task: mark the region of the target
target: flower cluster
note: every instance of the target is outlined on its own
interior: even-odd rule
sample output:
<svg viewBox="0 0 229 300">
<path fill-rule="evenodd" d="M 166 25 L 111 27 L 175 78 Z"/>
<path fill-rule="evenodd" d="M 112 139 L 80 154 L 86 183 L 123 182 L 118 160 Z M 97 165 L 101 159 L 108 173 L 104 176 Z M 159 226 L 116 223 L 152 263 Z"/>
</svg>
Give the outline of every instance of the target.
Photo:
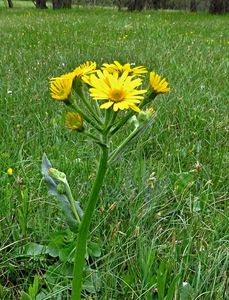
<svg viewBox="0 0 229 300">
<path fill-rule="evenodd" d="M 80 207 L 79 202 L 75 201 L 65 174 L 52 167 L 45 154 L 42 161 L 42 173 L 51 194 L 57 197 L 59 203 L 62 209 L 67 223 L 71 231 L 78 234 L 75 254 L 73 274 L 72 291 L 71 299 L 81 299 L 81 295 L 83 272 L 85 264 L 85 256 L 87 248 L 87 239 L 93 215 L 106 172 L 111 165 L 117 161 L 131 143 L 135 140 L 146 130 L 151 127 L 155 119 L 156 114 L 152 106 L 152 101 L 158 94 L 167 93 L 170 89 L 168 82 L 160 76 L 154 72 L 148 72 L 146 68 L 142 66 L 137 66 L 127 63 L 122 65 L 117 60 L 110 64 L 104 63 L 100 69 L 98 69 L 96 63 L 89 61 L 76 68 L 71 72 L 58 77 L 50 79 L 50 92 L 53 99 L 64 103 L 72 110 L 67 113 L 65 121 L 66 127 L 77 132 L 82 132 L 100 147 L 100 157 L 95 180 L 84 211 Z M 128 128 L 127 135 L 120 139 L 113 139 L 114 135 L 128 123 Z"/>
<path fill-rule="evenodd" d="M 135 112 L 140 112 L 145 105 L 149 103 L 157 94 L 169 92 L 170 88 L 168 82 L 160 76 L 154 72 L 149 73 L 148 85 L 144 88 L 144 80 L 148 72 L 146 68 L 142 66 L 134 66 L 128 63 L 123 65 L 117 61 L 111 64 L 105 63 L 98 70 L 95 62 L 88 61 L 74 69 L 72 72 L 50 79 L 50 89 L 51 97 L 55 100 L 63 101 L 67 104 L 75 104 L 76 113 L 69 112 L 66 119 L 66 124 L 68 128 L 80 131 L 83 129 L 83 121 L 88 113 L 92 115 L 92 119 L 94 119 L 101 123 L 97 116 L 101 114 L 101 110 L 98 114 L 98 108 L 116 112 L 129 109 Z M 81 107 L 86 107 L 86 113 Z M 86 117 L 86 121 L 92 123 Z M 75 92 L 75 100 L 73 95 Z"/>
</svg>

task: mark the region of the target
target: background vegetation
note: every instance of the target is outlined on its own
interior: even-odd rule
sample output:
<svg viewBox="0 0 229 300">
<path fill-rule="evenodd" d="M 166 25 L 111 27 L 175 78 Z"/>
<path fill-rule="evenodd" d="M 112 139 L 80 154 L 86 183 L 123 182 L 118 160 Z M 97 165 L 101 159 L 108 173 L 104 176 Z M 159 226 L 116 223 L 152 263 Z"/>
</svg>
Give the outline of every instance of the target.
<svg viewBox="0 0 229 300">
<path fill-rule="evenodd" d="M 51 0 L 53 9 L 70 8 L 74 5 L 80 5 L 105 6 L 118 7 L 119 10 L 127 8 L 130 12 L 136 10 L 140 11 L 144 9 L 170 9 L 189 10 L 193 12 L 200 10 L 209 11 L 210 13 L 219 14 L 229 12 L 229 4 L 228 0 Z M 48 8 L 49 0 L 32 0 L 33 5 L 40 9 L 44 9 Z M 4 0 L 5 6 L 10 8 L 14 7 L 13 0 Z M 32 1 L 28 0 L 26 1 Z"/>
<path fill-rule="evenodd" d="M 153 107 L 159 112 L 156 123 L 122 158 L 108 173 L 94 221 L 90 240 L 84 292 L 85 299 L 164 299 L 175 286 L 174 299 L 229 300 L 228 281 L 229 214 L 228 199 L 228 95 L 229 42 L 228 35 L 228 16 L 213 16 L 203 13 L 194 14 L 175 11 L 148 11 L 132 13 L 112 9 L 90 8 L 78 8 L 58 11 L 29 8 L 17 8 L 9 11 L 2 7 L 0 11 L 0 38 L 2 42 L 0 50 L 0 137 L 0 203 L 0 299 L 20 299 L 22 290 L 29 293 L 33 299 L 69 299 L 74 238 L 67 228 L 55 199 L 48 195 L 40 170 L 42 155 L 45 151 L 55 167 L 66 173 L 76 196 L 84 206 L 94 176 L 97 154 L 97 148 L 86 141 L 82 135 L 67 131 L 64 127 L 63 116 L 67 108 L 50 100 L 48 88 L 48 78 L 67 72 L 87 60 L 94 60 L 99 64 L 116 60 L 143 65 L 167 78 L 171 86 L 171 94 L 157 98 Z M 13 176 L 7 174 L 7 168 L 13 168 Z"/>
</svg>

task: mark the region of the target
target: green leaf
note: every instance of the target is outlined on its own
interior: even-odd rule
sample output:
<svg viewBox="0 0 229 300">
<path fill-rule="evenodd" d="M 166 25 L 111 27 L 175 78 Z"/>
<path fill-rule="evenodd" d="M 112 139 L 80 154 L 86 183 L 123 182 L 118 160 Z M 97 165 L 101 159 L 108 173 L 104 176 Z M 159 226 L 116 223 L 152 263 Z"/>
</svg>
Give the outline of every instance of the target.
<svg viewBox="0 0 229 300">
<path fill-rule="evenodd" d="M 21 296 L 20 300 L 33 300 L 31 296 L 23 291 L 21 292 Z"/>
<path fill-rule="evenodd" d="M 189 283 L 185 282 L 184 281 L 180 291 L 180 299 L 185 300 L 193 300 L 194 298 L 194 293 L 193 289 Z"/>
<path fill-rule="evenodd" d="M 90 242 L 88 245 L 88 250 L 87 248 L 88 254 L 89 256 L 96 257 L 100 257 L 101 255 L 101 248 L 99 244 L 98 243 Z"/>
<path fill-rule="evenodd" d="M 195 197 L 193 201 L 193 212 L 200 212 L 201 210 L 201 203 L 198 197 Z"/>
<path fill-rule="evenodd" d="M 27 244 L 25 247 L 25 254 L 31 256 L 38 256 L 45 253 L 46 251 L 46 246 L 31 242 L 32 243 Z"/>
<path fill-rule="evenodd" d="M 157 281 L 158 295 L 158 299 L 160 300 L 164 300 L 165 289 L 166 285 L 167 271 L 166 265 L 165 262 L 162 261 L 160 264 L 159 268 L 157 272 Z"/>
<path fill-rule="evenodd" d="M 101 286 L 101 279 L 99 275 L 98 271 L 87 268 L 86 270 L 86 274 L 85 278 L 86 278 L 83 283 L 83 289 L 90 293 L 95 294 L 100 290 Z"/>
<path fill-rule="evenodd" d="M 179 194 L 184 192 L 186 190 L 190 188 L 194 183 L 194 175 L 192 173 L 186 172 L 181 172 L 183 173 L 173 174 L 171 178 L 171 179 L 174 186 L 175 192 Z"/>
<path fill-rule="evenodd" d="M 151 127 L 153 123 L 155 120 L 155 116 L 154 116 L 150 118 L 137 128 L 123 141 L 123 145 L 120 150 L 121 151 L 118 151 L 117 155 L 114 156 L 115 153 L 117 149 L 114 150 L 110 155 L 110 163 L 116 162 L 120 157 L 126 150 L 131 143 L 136 139 L 145 131 L 150 127 Z"/>
<path fill-rule="evenodd" d="M 78 224 L 72 212 L 70 204 L 67 195 L 62 188 L 60 192 L 60 187 L 59 182 L 54 180 L 49 174 L 48 172 L 51 167 L 52 169 L 52 166 L 46 155 L 47 154 L 44 154 L 42 160 L 42 164 L 41 168 L 42 174 L 46 183 L 48 190 L 51 195 L 55 196 L 58 201 L 58 203 L 63 212 L 66 221 L 68 225 L 71 230 L 72 231 L 76 233 L 78 230 Z M 79 205 L 79 201 L 75 201 L 75 206 L 76 210 L 81 218 L 82 218 L 83 214 L 83 212 Z"/>
<path fill-rule="evenodd" d="M 39 284 L 38 276 L 36 275 L 35 274 L 34 280 L 32 285 L 30 285 L 28 290 L 29 294 L 32 298 L 34 300 L 36 300 L 36 296 L 38 292 Z"/>
<path fill-rule="evenodd" d="M 168 290 L 167 295 L 165 299 L 166 300 L 173 300 L 174 298 L 174 294 L 176 289 L 176 285 L 180 277 L 180 275 L 176 275 L 178 276 L 175 276 Z M 183 299 L 182 297 L 181 299 Z"/>
<path fill-rule="evenodd" d="M 48 244 L 47 248 L 47 252 L 50 256 L 54 257 L 58 257 L 61 249 L 64 247 L 65 247 L 65 242 L 66 232 L 62 231 L 58 231 L 51 234 L 51 239 L 49 243 Z"/>
</svg>

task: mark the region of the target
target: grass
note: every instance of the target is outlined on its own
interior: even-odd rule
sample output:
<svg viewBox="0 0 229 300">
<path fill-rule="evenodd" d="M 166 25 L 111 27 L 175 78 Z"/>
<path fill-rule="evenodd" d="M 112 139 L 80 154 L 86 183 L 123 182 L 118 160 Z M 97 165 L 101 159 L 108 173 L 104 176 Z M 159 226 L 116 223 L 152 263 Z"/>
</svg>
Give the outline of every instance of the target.
<svg viewBox="0 0 229 300">
<path fill-rule="evenodd" d="M 37 299 L 69 299 L 72 263 L 70 253 L 74 245 L 74 236 L 67 230 L 55 199 L 48 195 L 40 170 L 42 155 L 45 151 L 55 167 L 65 172 L 76 196 L 84 206 L 95 172 L 98 149 L 92 144 L 85 142 L 84 137 L 67 131 L 63 125 L 65 107 L 49 99 L 48 78 L 65 73 L 87 60 L 95 60 L 99 65 L 116 59 L 122 62 L 133 62 L 153 70 L 166 77 L 171 85 L 171 93 L 157 98 L 153 106 L 158 112 L 157 120 L 152 129 L 147 132 L 125 153 L 120 161 L 109 171 L 94 221 L 90 241 L 90 253 L 84 292 L 85 299 L 164 299 L 174 281 L 175 285 L 174 299 L 229 300 L 228 281 L 229 240 L 228 227 L 229 216 L 228 199 L 228 98 L 229 94 L 228 75 L 229 57 L 228 16 L 211 16 L 207 14 L 192 14 L 185 12 L 148 11 L 140 13 L 119 12 L 115 10 L 96 8 L 77 8 L 65 11 L 40 10 L 18 7 L 10 11 L 2 7 L 0 11 L 0 37 L 1 41 L 0 88 L 0 174 L 1 178 L 0 193 L 1 208 L 0 215 L 0 299 L 19 299 L 22 291 L 34 290 L 36 295 L 36 274 L 39 283 Z M 14 171 L 12 176 L 7 176 L 7 170 L 10 166 Z"/>
</svg>

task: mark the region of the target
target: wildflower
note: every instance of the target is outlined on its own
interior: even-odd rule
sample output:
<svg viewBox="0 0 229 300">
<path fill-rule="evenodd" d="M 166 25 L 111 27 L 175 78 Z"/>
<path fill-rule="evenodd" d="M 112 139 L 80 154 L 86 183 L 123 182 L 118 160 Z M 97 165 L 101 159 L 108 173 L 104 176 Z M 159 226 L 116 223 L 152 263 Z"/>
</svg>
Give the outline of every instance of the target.
<svg viewBox="0 0 229 300">
<path fill-rule="evenodd" d="M 160 78 L 162 77 L 160 76 L 154 72 L 150 72 L 150 86 L 153 90 L 155 92 L 158 94 L 161 93 L 165 93 L 171 90 L 170 89 L 168 86 L 170 84 L 164 79 Z"/>
<path fill-rule="evenodd" d="M 105 69 L 103 72 L 98 70 L 97 75 L 92 74 L 87 82 L 92 86 L 89 90 L 91 97 L 97 100 L 108 100 L 99 107 L 105 109 L 112 107 L 114 111 L 129 109 L 129 108 L 137 112 L 141 110 L 135 105 L 139 103 L 144 98 L 142 94 L 146 93 L 146 90 L 137 90 L 136 88 L 141 85 L 142 81 L 140 78 L 134 80 L 132 76 L 128 76 L 128 71 L 124 72 L 119 78 L 118 73 L 110 74 Z"/>
<path fill-rule="evenodd" d="M 74 77 L 73 73 L 69 73 L 59 77 L 53 78 L 50 81 L 50 93 L 52 98 L 56 100 L 62 101 L 66 101 L 70 98 L 71 94 L 72 86 Z"/>
<path fill-rule="evenodd" d="M 73 130 L 82 131 L 83 129 L 83 119 L 79 113 L 72 112 L 68 112 L 66 116 L 65 123 L 68 128 Z"/>
<path fill-rule="evenodd" d="M 96 72 L 96 64 L 95 62 L 87 61 L 86 63 L 82 64 L 76 68 L 75 69 L 73 72 L 74 76 L 74 77 L 79 78 L 80 78 L 85 75 L 86 75 Z"/>
<path fill-rule="evenodd" d="M 126 72 L 131 76 L 140 76 L 145 73 L 147 73 L 147 71 L 145 67 L 141 66 L 133 67 L 132 69 L 131 64 L 127 63 L 128 64 L 121 65 L 118 61 L 114 61 L 114 63 L 112 64 L 108 64 L 104 63 L 102 68 L 100 69 L 108 71 L 109 73 L 113 73 L 117 72 L 117 73 L 121 74 L 125 72 Z"/>
<path fill-rule="evenodd" d="M 12 168 L 8 168 L 7 173 L 10 177 L 11 176 L 13 175 L 13 169 Z"/>
</svg>

